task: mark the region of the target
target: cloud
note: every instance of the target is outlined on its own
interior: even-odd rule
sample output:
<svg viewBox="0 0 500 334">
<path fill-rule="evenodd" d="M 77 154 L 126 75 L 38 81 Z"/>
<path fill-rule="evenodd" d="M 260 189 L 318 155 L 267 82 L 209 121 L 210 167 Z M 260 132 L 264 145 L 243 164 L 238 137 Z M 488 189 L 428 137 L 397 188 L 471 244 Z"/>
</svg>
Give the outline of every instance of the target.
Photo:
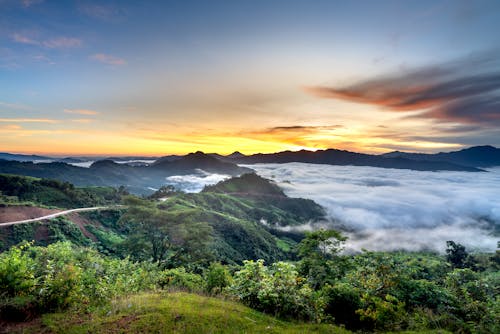
<svg viewBox="0 0 500 334">
<path fill-rule="evenodd" d="M 10 124 L 4 125 L 0 124 L 0 137 L 6 137 L 9 139 L 20 137 L 24 137 L 38 135 L 72 135 L 77 134 L 82 132 L 78 130 L 60 129 L 52 129 L 48 130 L 42 129 L 31 129 L 25 128 L 17 124 Z"/>
<path fill-rule="evenodd" d="M 346 87 L 311 86 L 303 88 L 305 92 L 317 97 L 337 99 L 380 106 L 383 110 L 397 112 L 421 112 L 410 117 L 417 118 L 428 118 L 443 122 L 457 122 L 463 124 L 479 124 L 500 126 L 500 63 L 497 55 L 486 55 L 473 57 L 435 66 L 426 67 L 411 71 L 358 82 Z"/>
<path fill-rule="evenodd" d="M 86 124 L 90 123 L 94 121 L 94 119 L 87 119 L 81 118 L 83 119 L 73 119 L 70 121 L 77 123 Z"/>
<path fill-rule="evenodd" d="M 310 149 L 327 148 L 331 143 L 332 138 L 336 135 L 340 135 L 341 131 L 346 129 L 341 125 L 326 125 L 322 126 L 308 125 L 293 125 L 289 126 L 279 126 L 261 129 L 242 131 L 234 134 L 234 136 L 245 137 L 267 141 L 279 142 L 288 145 Z"/>
<path fill-rule="evenodd" d="M 0 101 L 0 106 L 7 108 L 21 110 L 28 110 L 32 109 L 31 107 L 21 104 L 15 103 L 11 103 Z"/>
<path fill-rule="evenodd" d="M 341 125 L 315 126 L 310 126 L 294 125 L 292 126 L 278 126 L 269 128 L 259 131 L 255 131 L 252 133 L 262 133 L 260 134 L 269 133 L 278 133 L 295 132 L 308 133 L 312 132 L 316 132 L 324 130 L 333 130 L 338 129 L 344 127 Z"/>
<path fill-rule="evenodd" d="M 118 66 L 120 65 L 124 65 L 127 63 L 124 59 L 120 58 L 110 55 L 99 53 L 100 54 L 95 54 L 90 56 L 90 59 L 97 61 L 98 61 L 105 64 Z"/>
<path fill-rule="evenodd" d="M 29 37 L 23 34 L 19 33 L 15 33 L 11 35 L 12 39 L 12 40 L 18 43 L 24 44 L 35 45 L 40 45 L 40 42 Z"/>
<path fill-rule="evenodd" d="M 57 123 L 61 122 L 59 120 L 40 118 L 0 118 L 0 123 L 11 123 L 9 122 L 18 123 Z"/>
<path fill-rule="evenodd" d="M 94 4 L 86 3 L 88 4 L 81 4 L 78 8 L 80 12 L 90 17 L 106 21 L 115 21 L 119 20 L 125 16 L 125 11 L 121 8 L 116 7 L 108 5 Z"/>
<path fill-rule="evenodd" d="M 350 238 L 347 244 L 347 250 L 358 251 L 362 248 L 373 250 L 427 250 L 444 251 L 446 240 L 453 240 L 459 242 L 471 249 L 493 251 L 500 236 L 493 234 L 500 228 L 500 202 L 498 201 L 500 185 L 500 168 L 494 169 L 487 173 L 445 172 L 425 172 L 367 167 L 337 166 L 292 163 L 288 164 L 259 164 L 249 166 L 262 176 L 275 180 L 284 190 L 287 195 L 312 199 L 327 209 L 329 220 L 325 223 L 332 228 L 342 229 Z M 298 228 L 305 230 L 326 226 L 324 222 L 319 225 L 307 224 Z"/>
<path fill-rule="evenodd" d="M 82 46 L 83 43 L 81 39 L 76 38 L 72 37 L 58 37 L 40 41 L 26 34 L 21 33 L 14 33 L 11 37 L 13 41 L 23 44 L 41 46 L 50 49 L 57 49 L 74 48 Z"/>
<path fill-rule="evenodd" d="M 27 8 L 32 6 L 43 2 L 43 0 L 22 0 L 21 2 L 23 6 Z"/>
<path fill-rule="evenodd" d="M 93 110 L 85 109 L 64 109 L 64 112 L 67 113 L 72 114 L 89 115 L 97 115 L 100 113 L 98 112 Z"/>
<path fill-rule="evenodd" d="M 171 176 L 166 178 L 166 184 L 172 185 L 177 188 L 183 191 L 188 192 L 200 192 L 206 185 L 210 185 L 215 184 L 223 180 L 227 179 L 231 177 L 230 175 L 218 174 L 211 174 L 206 172 L 202 170 L 199 170 L 199 174 L 183 175 L 179 175 Z"/>
<path fill-rule="evenodd" d="M 42 45 L 48 48 L 53 49 L 74 48 L 82 46 L 82 40 L 77 38 L 69 37 L 57 37 L 59 38 L 55 38 L 47 40 L 43 42 L 42 41 Z"/>
</svg>

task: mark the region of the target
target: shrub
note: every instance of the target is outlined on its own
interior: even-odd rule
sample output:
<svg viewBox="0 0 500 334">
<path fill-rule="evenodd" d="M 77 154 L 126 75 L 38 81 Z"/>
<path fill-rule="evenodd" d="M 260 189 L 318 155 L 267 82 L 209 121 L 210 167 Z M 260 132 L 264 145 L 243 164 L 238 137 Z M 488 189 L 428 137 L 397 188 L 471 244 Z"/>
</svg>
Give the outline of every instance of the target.
<svg viewBox="0 0 500 334">
<path fill-rule="evenodd" d="M 222 292 L 226 287 L 230 285 L 232 279 L 230 274 L 228 270 L 222 264 L 218 263 L 212 263 L 209 267 L 205 275 L 205 291 L 210 294 L 218 294 Z"/>
<path fill-rule="evenodd" d="M 328 285 L 322 288 L 321 293 L 325 301 L 325 314 L 334 318 L 335 323 L 343 324 L 348 328 L 357 329 L 362 327 L 360 318 L 356 311 L 362 307 L 362 304 L 359 290 L 346 283 L 339 283 L 334 286 Z"/>
<path fill-rule="evenodd" d="M 203 281 L 201 276 L 197 274 L 187 272 L 182 266 L 178 268 L 165 270 L 159 274 L 158 284 L 163 288 L 171 288 L 189 291 L 190 292 L 197 292 L 203 290 Z"/>
<path fill-rule="evenodd" d="M 308 319 L 319 320 L 322 316 L 320 301 L 313 292 L 304 279 L 298 276 L 298 272 L 293 264 L 282 262 L 275 263 L 269 268 L 265 266 L 263 260 L 256 261 L 244 261 L 243 267 L 240 271 L 236 272 L 233 283 L 230 288 L 230 292 L 241 301 L 249 306 L 267 313 L 273 314 L 280 317 L 292 317 L 302 319 Z"/>
</svg>

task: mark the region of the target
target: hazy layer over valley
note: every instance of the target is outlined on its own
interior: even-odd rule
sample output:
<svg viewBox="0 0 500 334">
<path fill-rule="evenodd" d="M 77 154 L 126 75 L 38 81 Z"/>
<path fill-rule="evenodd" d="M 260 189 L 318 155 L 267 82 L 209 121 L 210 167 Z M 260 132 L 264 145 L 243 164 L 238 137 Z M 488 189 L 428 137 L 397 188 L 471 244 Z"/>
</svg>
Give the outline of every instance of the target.
<svg viewBox="0 0 500 334">
<path fill-rule="evenodd" d="M 371 250 L 421 250 L 426 249 L 444 251 L 446 240 L 452 240 L 462 243 L 472 249 L 492 251 L 496 248 L 500 223 L 500 168 L 491 169 L 486 173 L 448 172 L 426 172 L 368 167 L 336 166 L 299 163 L 285 164 L 257 164 L 249 166 L 262 176 L 274 180 L 290 197 L 300 197 L 312 199 L 327 209 L 330 221 L 324 224 L 345 230 L 349 236 L 346 250 L 360 250 L 364 248 Z M 195 191 L 212 182 L 218 181 L 222 175 L 200 178 L 187 175 L 172 177 L 168 181 L 178 187 L 188 191 Z M 284 227 L 304 230 L 317 228 L 322 225 L 305 225 L 298 227 Z"/>
<path fill-rule="evenodd" d="M 491 251 L 495 249 L 498 238 L 492 235 L 500 226 L 500 168 L 490 169 L 488 173 L 444 172 L 425 172 L 367 167 L 334 166 L 297 163 L 288 164 L 261 164 L 252 166 L 260 175 L 275 180 L 284 190 L 287 195 L 312 199 L 326 208 L 335 225 L 351 230 L 347 247 L 351 249 L 389 250 L 402 249 L 411 250 L 430 249 L 444 251 L 446 240 L 454 240 L 472 248 Z"/>
</svg>

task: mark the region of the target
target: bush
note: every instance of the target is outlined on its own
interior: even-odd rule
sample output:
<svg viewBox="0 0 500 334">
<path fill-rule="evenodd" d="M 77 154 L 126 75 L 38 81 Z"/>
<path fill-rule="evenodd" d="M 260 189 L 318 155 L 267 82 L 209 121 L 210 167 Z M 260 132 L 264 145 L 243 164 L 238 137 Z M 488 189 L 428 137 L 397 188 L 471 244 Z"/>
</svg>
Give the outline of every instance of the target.
<svg viewBox="0 0 500 334">
<path fill-rule="evenodd" d="M 219 263 L 212 263 L 208 269 L 205 275 L 205 291 L 210 294 L 220 294 L 224 289 L 230 285 L 232 278 L 229 272 L 226 267 Z"/>
<path fill-rule="evenodd" d="M 83 308 L 103 304 L 113 298 L 135 292 L 155 289 L 160 281 L 160 272 L 157 266 L 150 263 L 136 263 L 126 259 L 122 260 L 103 257 L 94 250 L 86 248 L 74 248 L 70 242 L 59 242 L 46 247 L 35 247 L 31 244 L 23 244 L 12 248 L 8 251 L 0 254 L 0 317 L 9 320 L 23 320 L 37 313 L 74 307 Z M 201 287 L 201 278 L 198 279 Z"/>
<path fill-rule="evenodd" d="M 183 290 L 191 292 L 198 292 L 203 290 L 203 281 L 201 276 L 197 274 L 187 272 L 182 266 L 178 268 L 165 270 L 160 273 L 158 282 L 161 288 L 170 288 Z"/>
<path fill-rule="evenodd" d="M 229 289 L 231 293 L 244 303 L 249 306 L 264 312 L 272 314 L 279 317 L 319 320 L 322 316 L 320 301 L 313 292 L 304 279 L 298 276 L 298 272 L 293 264 L 282 262 L 275 263 L 269 268 L 265 266 L 263 260 L 256 261 L 244 261 L 243 267 L 240 271 L 236 272 L 233 283 Z"/>
<path fill-rule="evenodd" d="M 362 304 L 360 296 L 361 294 L 359 290 L 346 283 L 339 283 L 334 286 L 327 285 L 320 291 L 325 301 L 325 314 L 334 318 L 333 320 L 337 323 L 342 324 L 351 329 L 357 329 L 363 327 L 359 315 L 355 312 L 362 307 Z"/>
</svg>

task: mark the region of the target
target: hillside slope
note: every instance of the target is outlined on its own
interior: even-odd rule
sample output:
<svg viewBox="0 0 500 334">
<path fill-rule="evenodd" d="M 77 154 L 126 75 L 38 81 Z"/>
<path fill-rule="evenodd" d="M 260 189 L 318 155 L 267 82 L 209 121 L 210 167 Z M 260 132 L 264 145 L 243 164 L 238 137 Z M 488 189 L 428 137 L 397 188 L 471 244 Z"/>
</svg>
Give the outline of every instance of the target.
<svg viewBox="0 0 500 334">
<path fill-rule="evenodd" d="M 42 178 L 54 179 L 79 186 L 107 186 L 116 187 L 125 186 L 128 191 L 138 194 L 144 194 L 151 193 L 150 188 L 158 188 L 165 184 L 165 177 L 176 175 L 199 174 L 200 169 L 210 173 L 226 174 L 234 176 L 252 171 L 248 168 L 240 167 L 233 163 L 221 161 L 203 153 L 197 152 L 178 159 L 174 161 L 169 161 L 162 159 L 150 166 L 133 166 L 117 163 L 111 160 L 101 160 L 94 163 L 89 168 L 77 167 L 60 162 L 44 163 L 38 163 L 0 160 L 0 173 L 14 174 Z"/>
<path fill-rule="evenodd" d="M 81 314 L 77 312 L 71 312 L 45 315 L 41 320 L 25 324 L 11 325 L 3 329 L 0 333 L 62 333 L 66 334 L 77 333 L 210 333 L 291 333 L 351 333 L 346 330 L 330 324 L 308 324 L 283 321 L 251 309 L 241 304 L 216 298 L 177 292 L 179 293 L 145 294 L 136 295 L 114 302 L 110 310 L 99 310 L 90 314 Z"/>
</svg>

